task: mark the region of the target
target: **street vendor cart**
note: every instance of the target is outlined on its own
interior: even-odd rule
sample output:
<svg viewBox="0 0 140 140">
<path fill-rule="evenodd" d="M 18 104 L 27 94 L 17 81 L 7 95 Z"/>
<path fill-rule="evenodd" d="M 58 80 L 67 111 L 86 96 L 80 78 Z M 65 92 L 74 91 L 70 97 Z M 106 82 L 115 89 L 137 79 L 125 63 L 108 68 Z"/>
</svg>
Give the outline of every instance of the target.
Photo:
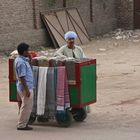
<svg viewBox="0 0 140 140">
<path fill-rule="evenodd" d="M 70 101 L 70 108 L 66 110 L 66 113 L 64 118 L 59 118 L 57 115 L 55 116 L 56 120 L 60 126 L 64 126 L 66 127 L 71 125 L 72 118 L 76 121 L 80 122 L 84 120 L 87 116 L 87 113 L 85 107 L 96 102 L 96 59 L 83 59 L 82 61 L 77 59 L 77 60 L 72 63 L 73 65 L 72 70 L 71 67 L 71 62 L 67 63 L 70 64 L 66 68 L 67 75 L 68 79 L 68 86 Z M 9 59 L 9 98 L 10 102 L 17 102 L 17 96 L 16 83 L 16 79 L 14 65 L 14 59 Z M 45 61 L 41 60 L 43 61 L 34 61 L 38 63 L 34 63 L 31 65 L 35 65 L 39 67 L 44 66 L 45 66 Z M 41 118 L 37 116 L 31 116 L 30 121 L 33 122 L 37 119 L 39 121 L 41 121 Z M 55 64 L 50 61 L 48 66 L 51 67 L 57 67 L 59 66 Z M 62 65 L 65 66 L 67 65 L 63 61 Z"/>
</svg>

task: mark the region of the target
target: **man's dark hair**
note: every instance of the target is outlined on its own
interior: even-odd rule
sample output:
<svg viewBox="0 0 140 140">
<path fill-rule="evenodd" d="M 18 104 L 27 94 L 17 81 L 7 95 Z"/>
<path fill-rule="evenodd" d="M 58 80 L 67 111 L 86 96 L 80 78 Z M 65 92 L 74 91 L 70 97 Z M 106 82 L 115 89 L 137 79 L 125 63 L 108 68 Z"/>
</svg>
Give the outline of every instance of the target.
<svg viewBox="0 0 140 140">
<path fill-rule="evenodd" d="M 28 50 L 30 46 L 28 44 L 24 43 L 20 43 L 17 48 L 17 50 L 20 56 L 21 55 L 24 53 L 24 51 L 28 51 Z"/>
</svg>

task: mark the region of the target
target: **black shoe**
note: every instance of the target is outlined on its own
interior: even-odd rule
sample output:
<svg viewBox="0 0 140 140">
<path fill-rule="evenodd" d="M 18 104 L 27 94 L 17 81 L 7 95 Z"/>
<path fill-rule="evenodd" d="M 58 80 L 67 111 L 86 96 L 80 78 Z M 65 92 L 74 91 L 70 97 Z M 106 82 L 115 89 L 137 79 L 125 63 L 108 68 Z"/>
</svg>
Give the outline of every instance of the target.
<svg viewBox="0 0 140 140">
<path fill-rule="evenodd" d="M 34 128 L 27 126 L 23 128 L 17 128 L 17 130 L 32 130 Z"/>
</svg>

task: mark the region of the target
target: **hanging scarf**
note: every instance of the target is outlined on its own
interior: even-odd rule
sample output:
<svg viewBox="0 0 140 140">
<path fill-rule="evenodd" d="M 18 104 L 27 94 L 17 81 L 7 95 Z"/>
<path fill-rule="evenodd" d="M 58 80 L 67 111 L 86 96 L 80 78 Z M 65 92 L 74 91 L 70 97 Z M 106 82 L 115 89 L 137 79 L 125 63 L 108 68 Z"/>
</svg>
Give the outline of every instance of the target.
<svg viewBox="0 0 140 140">
<path fill-rule="evenodd" d="M 45 111 L 46 97 L 46 89 L 47 77 L 47 73 L 48 67 L 39 67 L 39 74 L 38 85 L 38 89 L 37 104 L 37 115 L 44 115 Z"/>
<path fill-rule="evenodd" d="M 56 92 L 56 96 L 57 110 L 59 110 L 57 111 L 62 110 L 62 111 L 70 107 L 70 102 L 68 89 L 68 85 L 66 73 L 66 68 L 63 66 L 59 66 L 61 67 L 57 67 L 57 83 Z"/>
</svg>

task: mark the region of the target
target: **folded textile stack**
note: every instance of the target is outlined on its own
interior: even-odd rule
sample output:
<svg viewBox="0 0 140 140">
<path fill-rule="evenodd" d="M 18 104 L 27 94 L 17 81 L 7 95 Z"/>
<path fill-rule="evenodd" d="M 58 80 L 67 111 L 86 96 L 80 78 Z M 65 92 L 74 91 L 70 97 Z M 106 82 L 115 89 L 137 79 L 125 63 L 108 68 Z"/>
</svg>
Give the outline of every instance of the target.
<svg viewBox="0 0 140 140">
<path fill-rule="evenodd" d="M 54 58 L 50 58 L 49 61 L 49 65 L 50 67 L 54 67 L 63 66 L 64 64 L 65 59 L 61 58 L 53 57 Z"/>
<path fill-rule="evenodd" d="M 10 58 L 11 58 L 15 59 L 18 55 L 18 51 L 16 50 L 12 51 L 10 54 Z"/>
<path fill-rule="evenodd" d="M 47 67 L 49 66 L 49 58 L 48 58 L 45 56 L 41 56 L 37 57 L 34 57 L 32 60 L 32 65 L 34 66 Z"/>
</svg>

